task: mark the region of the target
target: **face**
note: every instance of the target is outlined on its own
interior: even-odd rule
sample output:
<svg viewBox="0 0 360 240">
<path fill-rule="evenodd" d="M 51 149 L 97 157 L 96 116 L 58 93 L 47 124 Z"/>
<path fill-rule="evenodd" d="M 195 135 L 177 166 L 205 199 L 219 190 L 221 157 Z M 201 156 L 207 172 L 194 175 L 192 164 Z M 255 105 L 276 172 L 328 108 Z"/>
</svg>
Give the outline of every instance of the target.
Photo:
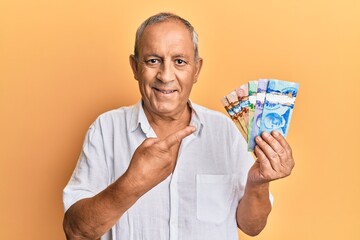
<svg viewBox="0 0 360 240">
<path fill-rule="evenodd" d="M 195 59 L 195 54 L 191 34 L 183 24 L 174 20 L 170 20 L 164 22 L 156 23 L 145 28 L 142 36 L 139 42 L 139 55 L 137 63 L 131 54 L 130 61 L 134 76 L 138 83 L 141 94 L 144 104 L 144 108 L 147 113 L 163 117 L 173 117 L 175 118 L 187 108 L 187 104 L 192 87 L 197 80 L 202 64 L 202 59 Z"/>
</svg>

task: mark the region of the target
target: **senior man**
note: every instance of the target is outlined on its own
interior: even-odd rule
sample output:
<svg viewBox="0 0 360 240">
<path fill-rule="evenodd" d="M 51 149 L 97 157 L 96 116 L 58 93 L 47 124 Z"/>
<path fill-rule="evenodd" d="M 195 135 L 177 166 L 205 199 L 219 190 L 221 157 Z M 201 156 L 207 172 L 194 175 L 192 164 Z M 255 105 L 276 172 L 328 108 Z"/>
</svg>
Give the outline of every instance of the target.
<svg viewBox="0 0 360 240">
<path fill-rule="evenodd" d="M 134 55 L 130 55 L 130 64 L 135 78 L 138 82 L 141 98 L 137 104 L 107 112 L 98 117 L 88 131 L 78 163 L 68 184 L 65 188 L 63 197 L 65 209 L 64 230 L 68 239 L 161 240 L 183 239 L 188 240 L 238 240 L 237 228 L 249 235 L 257 235 L 264 228 L 271 209 L 269 182 L 290 175 L 294 162 L 290 147 L 286 141 L 278 132 L 264 133 L 256 138 L 255 159 L 247 151 L 247 144 L 231 120 L 223 114 L 198 105 L 189 100 L 191 90 L 199 75 L 203 61 L 198 52 L 198 37 L 192 25 L 184 19 L 171 13 L 160 13 L 147 19 L 137 30 Z"/>
</svg>

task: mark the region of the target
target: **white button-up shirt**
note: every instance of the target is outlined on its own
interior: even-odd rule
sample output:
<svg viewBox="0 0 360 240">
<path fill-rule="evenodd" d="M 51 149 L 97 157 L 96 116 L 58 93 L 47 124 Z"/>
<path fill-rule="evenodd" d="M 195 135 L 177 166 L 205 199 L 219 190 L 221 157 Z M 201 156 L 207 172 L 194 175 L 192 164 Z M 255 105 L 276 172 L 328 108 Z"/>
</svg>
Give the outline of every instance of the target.
<svg viewBox="0 0 360 240">
<path fill-rule="evenodd" d="M 196 131 L 182 141 L 178 155 L 177 163 L 174 172 L 166 179 L 142 196 L 131 208 L 127 210 L 111 230 L 100 239 L 127 240 L 233 240 L 238 239 L 236 216 L 236 209 L 239 201 L 243 195 L 248 171 L 254 161 L 251 155 L 247 150 L 247 144 L 230 118 L 221 113 L 211 110 L 189 102 L 192 109 L 191 125 L 196 127 Z M 78 200 L 96 195 L 112 183 L 126 171 L 132 156 L 137 147 L 147 138 L 156 136 L 147 119 L 142 106 L 142 101 L 132 107 L 124 107 L 102 114 L 89 128 L 78 163 L 70 180 L 64 191 L 63 198 L 65 211 Z"/>
</svg>

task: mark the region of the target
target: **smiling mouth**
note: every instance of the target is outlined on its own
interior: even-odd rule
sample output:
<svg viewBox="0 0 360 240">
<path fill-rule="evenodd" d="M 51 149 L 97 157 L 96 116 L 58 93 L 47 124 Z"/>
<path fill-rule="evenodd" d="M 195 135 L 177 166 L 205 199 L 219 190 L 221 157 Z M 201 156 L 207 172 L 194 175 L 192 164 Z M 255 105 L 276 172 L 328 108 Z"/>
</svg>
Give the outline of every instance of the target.
<svg viewBox="0 0 360 240">
<path fill-rule="evenodd" d="M 161 90 L 156 88 L 152 88 L 158 92 L 160 92 L 164 94 L 170 94 L 175 92 L 178 90 Z"/>
</svg>

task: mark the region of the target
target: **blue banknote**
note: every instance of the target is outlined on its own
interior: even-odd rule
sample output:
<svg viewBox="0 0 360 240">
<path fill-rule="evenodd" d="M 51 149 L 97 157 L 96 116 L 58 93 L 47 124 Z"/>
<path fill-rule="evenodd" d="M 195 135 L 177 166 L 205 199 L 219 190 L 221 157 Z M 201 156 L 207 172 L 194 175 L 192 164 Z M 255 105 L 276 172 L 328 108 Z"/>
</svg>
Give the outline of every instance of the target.
<svg viewBox="0 0 360 240">
<path fill-rule="evenodd" d="M 255 110 L 252 123 L 250 137 L 248 137 L 248 150 L 253 152 L 256 144 L 255 141 L 255 137 L 259 135 L 260 131 L 260 130 L 263 108 L 265 97 L 266 92 L 268 84 L 268 79 L 259 79 L 258 82 L 257 88 L 256 101 Z"/>
<path fill-rule="evenodd" d="M 261 118 L 259 135 L 264 131 L 270 132 L 276 130 L 281 133 L 285 137 L 287 135 L 294 106 L 294 105 L 298 91 L 299 85 L 298 83 L 284 81 L 278 80 L 269 80 L 265 96 L 265 99 Z"/>
</svg>

